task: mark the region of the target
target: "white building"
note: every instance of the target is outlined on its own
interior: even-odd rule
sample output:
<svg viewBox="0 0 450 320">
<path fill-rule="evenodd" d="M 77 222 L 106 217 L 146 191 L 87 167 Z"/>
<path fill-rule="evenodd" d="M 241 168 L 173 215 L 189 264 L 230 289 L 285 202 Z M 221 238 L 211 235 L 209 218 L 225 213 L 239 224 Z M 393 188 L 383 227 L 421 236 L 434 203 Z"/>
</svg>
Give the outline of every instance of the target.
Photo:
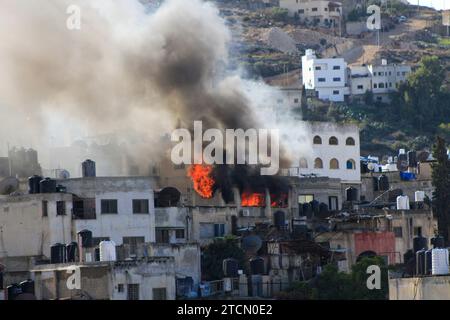
<svg viewBox="0 0 450 320">
<path fill-rule="evenodd" d="M 290 16 L 298 16 L 299 20 L 303 22 L 315 25 L 321 25 L 327 27 L 334 27 L 332 28 L 340 27 L 342 14 L 342 3 L 338 2 L 323 0 L 280 0 L 280 7 L 288 10 Z"/>
<path fill-rule="evenodd" d="M 360 166 L 359 162 L 360 158 L 360 146 L 359 129 L 356 125 L 340 124 L 325 122 L 305 122 L 304 127 L 308 129 L 309 133 L 309 138 L 312 144 L 312 154 L 302 155 L 299 161 L 298 168 L 291 169 L 291 174 L 294 170 L 299 176 L 312 175 L 322 177 L 339 178 L 343 184 L 361 184 Z"/>
<path fill-rule="evenodd" d="M 407 65 L 388 64 L 384 58 L 381 65 L 355 66 L 349 66 L 350 71 L 351 95 L 355 96 L 361 95 L 369 91 L 373 92 L 375 101 L 389 102 L 391 93 L 396 91 L 401 83 L 405 82 L 408 76 L 411 72 L 411 67 Z"/>
<path fill-rule="evenodd" d="M 349 88 L 347 85 L 347 64 L 343 58 L 331 58 L 321 59 L 317 58 L 314 51 L 308 48 L 302 58 L 302 80 L 306 90 L 313 91 L 318 99 L 340 102 L 344 101 L 345 95 L 349 95 Z"/>
</svg>

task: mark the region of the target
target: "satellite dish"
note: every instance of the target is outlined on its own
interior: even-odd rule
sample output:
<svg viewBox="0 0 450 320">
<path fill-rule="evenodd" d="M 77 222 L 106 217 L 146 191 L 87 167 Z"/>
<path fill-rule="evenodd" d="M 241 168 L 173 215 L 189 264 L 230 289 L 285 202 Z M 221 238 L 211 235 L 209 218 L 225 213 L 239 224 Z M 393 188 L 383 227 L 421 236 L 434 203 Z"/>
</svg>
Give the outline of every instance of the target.
<svg viewBox="0 0 450 320">
<path fill-rule="evenodd" d="M 9 177 L 4 179 L 0 182 L 0 194 L 3 195 L 8 195 L 18 190 L 19 188 L 19 181 L 17 178 L 13 177 Z"/>
<path fill-rule="evenodd" d="M 256 253 L 262 246 L 262 241 L 260 237 L 256 235 L 251 235 L 244 238 L 243 237 L 242 245 L 243 249 L 248 252 L 252 252 Z"/>
</svg>

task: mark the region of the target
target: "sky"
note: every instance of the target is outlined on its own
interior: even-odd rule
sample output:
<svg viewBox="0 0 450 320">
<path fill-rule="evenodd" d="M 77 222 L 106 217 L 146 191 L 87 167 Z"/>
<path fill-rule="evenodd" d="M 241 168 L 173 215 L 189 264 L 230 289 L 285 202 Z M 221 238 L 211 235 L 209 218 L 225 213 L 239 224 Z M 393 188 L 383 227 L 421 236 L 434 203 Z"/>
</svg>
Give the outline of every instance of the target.
<svg viewBox="0 0 450 320">
<path fill-rule="evenodd" d="M 408 0 L 411 4 L 417 5 L 419 1 L 419 4 L 422 6 L 434 7 L 435 9 L 440 10 L 446 9 L 450 9 L 450 0 Z"/>
</svg>

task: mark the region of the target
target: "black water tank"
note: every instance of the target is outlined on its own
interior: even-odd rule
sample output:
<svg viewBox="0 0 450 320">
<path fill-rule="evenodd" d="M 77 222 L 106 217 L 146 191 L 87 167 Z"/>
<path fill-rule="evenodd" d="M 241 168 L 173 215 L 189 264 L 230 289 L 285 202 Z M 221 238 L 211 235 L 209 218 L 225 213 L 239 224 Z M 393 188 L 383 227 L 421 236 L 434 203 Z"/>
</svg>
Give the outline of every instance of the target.
<svg viewBox="0 0 450 320">
<path fill-rule="evenodd" d="M 381 191 L 385 191 L 389 190 L 389 180 L 387 176 L 385 175 L 380 175 L 378 178 L 378 190 Z"/>
<path fill-rule="evenodd" d="M 427 238 L 420 236 L 413 238 L 413 247 L 414 253 L 422 249 L 427 249 Z"/>
<path fill-rule="evenodd" d="M 324 215 L 328 213 L 329 211 L 328 205 L 324 203 L 320 203 L 319 206 L 319 213 L 322 215 Z"/>
<path fill-rule="evenodd" d="M 407 156 L 408 166 L 411 167 L 417 167 L 417 155 L 416 151 L 409 151 L 407 152 Z"/>
<path fill-rule="evenodd" d="M 422 249 L 416 252 L 416 275 L 425 275 L 425 263 L 426 265 L 425 257 L 425 253 L 426 251 Z"/>
<path fill-rule="evenodd" d="M 346 200 L 351 202 L 356 201 L 357 201 L 358 197 L 358 190 L 356 188 L 352 187 L 349 187 L 345 189 L 346 195 Z"/>
<path fill-rule="evenodd" d="M 78 234 L 80 236 L 81 240 L 81 245 L 83 248 L 87 248 L 92 247 L 92 232 L 88 230 L 81 230 L 83 231 L 79 231 Z"/>
<path fill-rule="evenodd" d="M 444 248 L 445 246 L 445 241 L 443 237 L 441 236 L 437 236 L 431 239 L 431 243 L 433 246 L 433 248 Z"/>
<path fill-rule="evenodd" d="M 37 175 L 34 175 L 28 178 L 28 190 L 29 194 L 38 194 L 40 191 L 40 182 L 43 178 L 42 177 Z"/>
<path fill-rule="evenodd" d="M 265 266 L 264 259 L 260 257 L 258 257 L 250 260 L 250 266 L 251 274 L 254 275 L 258 274 L 260 275 L 264 274 Z"/>
<path fill-rule="evenodd" d="M 50 259 L 52 264 L 64 263 L 65 261 L 65 245 L 60 243 L 57 243 L 50 247 L 51 253 L 51 259 Z"/>
<path fill-rule="evenodd" d="M 51 178 L 46 178 L 42 180 L 41 180 L 39 184 L 40 188 L 40 193 L 56 193 L 56 180 L 50 179 Z"/>
<path fill-rule="evenodd" d="M 319 212 L 319 204 L 320 204 L 317 200 L 313 200 L 309 203 L 311 204 L 311 208 L 314 214 L 318 214 Z"/>
<path fill-rule="evenodd" d="M 285 213 L 282 211 L 276 211 L 274 214 L 274 224 L 278 229 L 283 228 L 284 228 L 286 224 L 285 221 Z"/>
<path fill-rule="evenodd" d="M 429 275 L 433 274 L 432 273 L 432 250 L 430 249 L 425 252 L 425 267 L 424 274 Z"/>
<path fill-rule="evenodd" d="M 20 295 L 22 293 L 21 288 L 19 284 L 14 284 L 7 286 L 6 290 L 7 292 L 7 299 L 10 300 L 15 300 L 19 294 Z"/>
<path fill-rule="evenodd" d="M 20 284 L 21 291 L 22 293 L 35 294 L 35 284 L 33 280 L 29 279 L 28 280 L 22 281 Z"/>
<path fill-rule="evenodd" d="M 312 217 L 312 213 L 313 213 L 312 207 L 310 203 L 304 203 L 303 206 L 303 212 L 304 216 L 308 217 L 306 218 L 310 218 Z"/>
<path fill-rule="evenodd" d="M 66 245 L 66 258 L 67 262 L 75 262 L 78 250 L 78 246 L 77 242 L 72 242 Z"/>
<path fill-rule="evenodd" d="M 96 166 L 95 162 L 89 159 L 85 160 L 87 161 L 82 162 L 82 176 L 85 177 L 96 177 Z"/>
<path fill-rule="evenodd" d="M 223 260 L 223 272 L 225 277 L 237 277 L 238 275 L 238 264 L 237 260 L 232 258 L 228 258 Z"/>
</svg>

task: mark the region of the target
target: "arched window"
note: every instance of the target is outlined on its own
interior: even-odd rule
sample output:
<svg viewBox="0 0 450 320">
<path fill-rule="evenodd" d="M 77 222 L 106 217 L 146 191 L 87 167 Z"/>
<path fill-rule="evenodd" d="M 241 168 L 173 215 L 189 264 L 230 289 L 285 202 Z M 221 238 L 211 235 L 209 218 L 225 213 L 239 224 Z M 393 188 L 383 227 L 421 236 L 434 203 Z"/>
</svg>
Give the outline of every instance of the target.
<svg viewBox="0 0 450 320">
<path fill-rule="evenodd" d="M 313 144 L 322 144 L 322 140 L 320 136 L 315 136 L 313 139 Z"/>
<path fill-rule="evenodd" d="M 335 137 L 333 136 L 329 138 L 329 145 L 338 145 L 338 139 Z"/>
<path fill-rule="evenodd" d="M 323 162 L 320 158 L 316 158 L 314 161 L 314 168 L 318 169 L 322 169 L 323 167 Z"/>
<path fill-rule="evenodd" d="M 352 137 L 348 137 L 346 140 L 346 145 L 354 146 L 355 145 L 355 141 Z"/>
<path fill-rule="evenodd" d="M 308 164 L 306 158 L 300 158 L 299 165 L 300 168 L 308 168 Z"/>
<path fill-rule="evenodd" d="M 346 164 L 346 168 L 351 170 L 355 170 L 356 169 L 356 165 L 354 160 L 352 159 L 348 159 L 350 160 L 347 160 Z"/>
<path fill-rule="evenodd" d="M 339 169 L 339 163 L 337 159 L 334 158 L 330 160 L 330 169 Z"/>
</svg>

